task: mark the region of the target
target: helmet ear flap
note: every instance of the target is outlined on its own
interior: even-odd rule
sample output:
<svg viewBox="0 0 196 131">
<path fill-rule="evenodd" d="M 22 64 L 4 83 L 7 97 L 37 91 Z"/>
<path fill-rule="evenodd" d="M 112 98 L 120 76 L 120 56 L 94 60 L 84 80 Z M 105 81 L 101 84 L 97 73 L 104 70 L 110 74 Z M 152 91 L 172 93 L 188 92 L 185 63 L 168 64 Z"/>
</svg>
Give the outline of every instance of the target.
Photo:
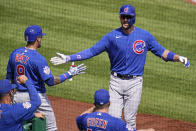
<svg viewBox="0 0 196 131">
<path fill-rule="evenodd" d="M 135 24 L 135 17 L 136 19 L 135 15 L 133 18 L 129 19 L 129 21 L 128 21 L 130 26 L 133 26 L 131 25 Z"/>
</svg>

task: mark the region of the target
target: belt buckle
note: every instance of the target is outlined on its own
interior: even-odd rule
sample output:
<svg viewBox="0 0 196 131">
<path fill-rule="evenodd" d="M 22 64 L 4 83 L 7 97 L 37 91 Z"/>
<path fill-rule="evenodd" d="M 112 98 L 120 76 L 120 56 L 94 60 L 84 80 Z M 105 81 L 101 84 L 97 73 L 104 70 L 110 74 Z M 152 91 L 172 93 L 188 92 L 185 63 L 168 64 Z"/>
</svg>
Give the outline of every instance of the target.
<svg viewBox="0 0 196 131">
<path fill-rule="evenodd" d="M 113 72 L 113 74 L 116 78 L 117 77 L 117 73 L 115 72 Z"/>
<path fill-rule="evenodd" d="M 124 80 L 128 78 L 124 75 L 122 75 L 121 78 L 122 79 Z"/>
</svg>

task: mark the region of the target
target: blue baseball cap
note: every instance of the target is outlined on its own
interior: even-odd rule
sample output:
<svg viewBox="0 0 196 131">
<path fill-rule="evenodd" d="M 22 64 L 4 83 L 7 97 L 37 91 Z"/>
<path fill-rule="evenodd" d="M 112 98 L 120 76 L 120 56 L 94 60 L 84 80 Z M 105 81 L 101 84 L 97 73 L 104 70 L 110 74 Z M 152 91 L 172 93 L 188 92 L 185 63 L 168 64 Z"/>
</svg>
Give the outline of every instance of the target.
<svg viewBox="0 0 196 131">
<path fill-rule="evenodd" d="M 108 103 L 110 98 L 109 93 L 107 90 L 103 89 L 100 89 L 96 91 L 94 95 L 94 104 L 97 105 L 103 105 Z"/>
<path fill-rule="evenodd" d="M 0 80 L 0 94 L 5 94 L 9 93 L 9 91 L 17 87 L 17 85 L 15 84 L 11 84 L 9 80 L 7 79 L 2 79 L 4 80 Z"/>
<path fill-rule="evenodd" d="M 41 26 L 37 25 L 32 25 L 28 27 L 27 27 L 24 33 L 25 41 L 32 42 L 36 40 L 38 38 L 36 37 L 41 37 L 47 35 L 44 33 L 42 33 L 42 29 Z"/>
</svg>

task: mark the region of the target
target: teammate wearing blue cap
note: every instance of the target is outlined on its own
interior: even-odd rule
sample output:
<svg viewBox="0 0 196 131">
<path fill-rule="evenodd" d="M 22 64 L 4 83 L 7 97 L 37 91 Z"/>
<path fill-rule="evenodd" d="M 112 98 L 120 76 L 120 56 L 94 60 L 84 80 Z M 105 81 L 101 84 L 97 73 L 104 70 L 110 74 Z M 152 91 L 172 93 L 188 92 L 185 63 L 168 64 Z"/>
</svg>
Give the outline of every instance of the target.
<svg viewBox="0 0 196 131">
<path fill-rule="evenodd" d="M 37 90 L 42 102 L 41 106 L 38 109 L 39 112 L 43 112 L 45 114 L 46 118 L 46 123 L 47 131 L 53 131 L 57 130 L 56 122 L 53 110 L 49 101 L 46 95 L 46 93 L 45 82 L 48 86 L 52 86 L 63 82 L 66 80 L 71 78 L 76 75 L 84 73 L 83 71 L 87 68 L 82 64 L 78 66 L 72 67 L 69 70 L 69 71 L 64 74 L 57 76 L 53 76 L 47 63 L 47 62 L 43 56 L 37 52 L 37 49 L 41 47 L 41 43 L 42 37 L 43 36 L 47 34 L 42 33 L 42 29 L 40 26 L 36 25 L 32 25 L 25 29 L 24 36 L 27 43 L 26 47 L 22 47 L 13 51 L 10 56 L 7 68 L 7 79 L 8 79 L 15 83 L 17 82 L 17 77 L 21 75 L 26 75 L 30 81 L 32 81 L 33 85 L 36 89 Z M 23 102 L 29 99 L 29 94 L 28 96 L 27 89 L 22 85 L 17 86 L 17 91 L 14 96 L 14 102 L 18 103 L 19 102 Z"/>
<path fill-rule="evenodd" d="M 21 131 L 23 130 L 22 126 L 22 122 L 23 122 L 30 119 L 34 117 L 34 116 L 44 118 L 43 114 L 41 113 L 34 113 L 36 109 L 40 106 L 41 102 L 40 98 L 37 93 L 36 89 L 33 87 L 32 83 L 28 80 L 26 76 L 23 75 L 17 78 L 18 83 L 23 84 L 24 84 L 24 87 L 27 88 L 28 91 L 30 96 L 30 100 L 29 102 L 14 104 L 12 106 L 11 98 L 12 100 L 13 93 L 16 86 L 15 84 L 11 84 L 9 80 L 5 79 L 4 80 L 0 80 L 0 131 Z"/>
<path fill-rule="evenodd" d="M 170 61 L 179 62 L 183 63 L 185 67 L 189 67 L 190 64 L 187 58 L 183 56 L 180 56 L 166 49 L 158 43 L 156 39 L 147 31 L 142 29 L 135 26 L 134 25 L 136 18 L 135 8 L 131 5 L 123 5 L 120 9 L 120 14 L 121 27 L 114 30 L 104 36 L 103 38 L 90 48 L 75 54 L 71 55 L 65 55 L 57 52 L 58 57 L 53 57 L 50 61 L 55 65 L 66 63 L 70 61 L 78 61 L 88 59 L 97 55 L 105 51 L 107 52 L 110 60 L 111 67 L 110 86 L 109 90 L 111 99 L 111 104 L 109 110 L 109 114 L 116 117 L 121 118 L 122 110 L 124 106 L 124 116 L 125 120 L 130 128 L 136 129 L 136 115 L 140 101 L 142 92 L 142 88 L 143 80 L 142 76 L 144 72 L 144 67 L 147 55 L 147 51 L 151 51 L 152 53 L 166 61 Z"/>
<path fill-rule="evenodd" d="M 110 99 L 109 93 L 107 90 L 103 89 L 100 89 L 96 91 L 94 95 L 94 106 L 89 109 L 81 114 L 81 115 L 77 117 L 76 122 L 79 129 L 79 130 L 92 131 L 136 131 L 135 129 L 133 130 L 131 129 L 129 130 L 124 121 L 118 118 L 116 118 L 108 114 L 108 111 L 110 104 L 109 98 Z M 154 129 L 150 128 L 151 129 L 147 129 L 137 130 L 140 131 L 154 131 Z"/>
</svg>

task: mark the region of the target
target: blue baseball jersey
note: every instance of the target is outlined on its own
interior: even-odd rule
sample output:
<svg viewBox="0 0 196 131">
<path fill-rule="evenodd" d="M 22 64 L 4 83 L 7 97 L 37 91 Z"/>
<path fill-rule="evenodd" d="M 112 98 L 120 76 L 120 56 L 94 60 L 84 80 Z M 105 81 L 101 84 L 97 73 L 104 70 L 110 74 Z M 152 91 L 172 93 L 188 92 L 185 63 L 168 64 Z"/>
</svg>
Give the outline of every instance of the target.
<svg viewBox="0 0 196 131">
<path fill-rule="evenodd" d="M 33 87 L 31 83 L 27 81 L 25 85 L 27 86 L 29 92 L 30 98 L 30 102 L 20 103 L 12 105 L 6 104 L 0 104 L 0 131 L 23 131 L 22 122 L 30 119 L 34 117 L 34 111 L 38 108 L 41 103 L 40 97 L 39 97 L 37 92 L 35 88 Z"/>
<path fill-rule="evenodd" d="M 70 54 L 71 60 L 72 61 L 77 61 L 87 59 L 97 55 L 105 51 L 107 52 L 110 60 L 111 66 L 111 71 L 116 72 L 120 74 L 136 75 L 140 76 L 144 74 L 144 67 L 146 59 L 147 51 L 151 51 L 154 54 L 159 57 L 162 57 L 163 51 L 164 53 L 165 48 L 160 45 L 157 41 L 149 32 L 134 26 L 134 30 L 128 35 L 123 33 L 123 31 L 121 27 L 119 28 L 114 30 L 107 34 L 99 41 L 93 46 L 90 48 L 75 54 L 71 55 Z"/>
<path fill-rule="evenodd" d="M 87 113 L 77 117 L 76 122 L 79 129 L 79 130 L 92 131 L 128 131 L 128 129 L 125 122 L 118 118 L 113 117 L 107 113 L 99 112 L 95 112 L 91 113 Z"/>
<path fill-rule="evenodd" d="M 45 81 L 53 77 L 53 76 L 47 63 L 47 62 L 43 56 L 39 54 L 36 50 L 29 49 L 25 47 L 21 47 L 21 48 L 14 50 L 11 54 L 8 62 L 7 71 L 7 79 L 12 80 L 16 83 L 16 78 L 21 75 L 25 74 L 28 78 L 33 84 L 37 91 L 41 93 L 45 93 L 46 91 L 45 85 Z M 18 89 L 21 90 L 27 90 L 26 88 L 21 85 L 19 85 Z"/>
</svg>

